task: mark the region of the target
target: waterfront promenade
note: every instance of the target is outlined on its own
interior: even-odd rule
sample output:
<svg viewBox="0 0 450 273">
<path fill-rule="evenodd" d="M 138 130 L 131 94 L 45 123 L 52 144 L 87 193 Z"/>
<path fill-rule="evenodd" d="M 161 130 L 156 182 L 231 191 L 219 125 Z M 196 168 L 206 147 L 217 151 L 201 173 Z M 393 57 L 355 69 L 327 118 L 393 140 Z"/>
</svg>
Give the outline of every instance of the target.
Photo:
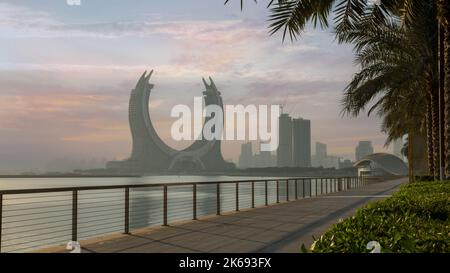
<svg viewBox="0 0 450 273">
<path fill-rule="evenodd" d="M 167 227 L 156 227 L 137 230 L 128 235 L 120 234 L 93 239 L 80 242 L 82 247 L 82 252 L 144 252 L 152 253 L 185 252 L 258 252 L 266 253 L 277 252 L 299 252 L 302 244 L 309 247 L 313 241 L 312 236 L 318 237 L 332 225 L 341 219 L 350 216 L 359 208 L 367 203 L 387 197 L 397 190 L 402 184 L 407 182 L 407 177 L 368 185 L 363 187 L 316 197 L 297 200 L 284 203 L 216 216 L 205 217 L 195 221 L 191 220 L 172 224 Z M 60 246 L 43 250 L 42 252 L 64 252 Z"/>
</svg>

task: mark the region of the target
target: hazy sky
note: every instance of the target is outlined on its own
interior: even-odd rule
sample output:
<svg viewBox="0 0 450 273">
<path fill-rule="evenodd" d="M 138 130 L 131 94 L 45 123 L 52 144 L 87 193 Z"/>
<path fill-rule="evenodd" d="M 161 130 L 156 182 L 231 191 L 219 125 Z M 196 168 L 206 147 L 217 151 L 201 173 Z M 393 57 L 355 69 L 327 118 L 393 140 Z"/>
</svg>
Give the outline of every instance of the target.
<svg viewBox="0 0 450 273">
<path fill-rule="evenodd" d="M 170 128 L 175 119 L 170 117 L 171 106 L 180 103 L 193 105 L 193 95 L 200 95 L 203 88 L 200 77 L 212 76 L 221 92 L 226 104 L 283 104 L 286 112 L 312 120 L 312 139 L 328 144 L 329 153 L 352 158 L 358 140 L 372 140 L 377 151 L 382 151 L 385 137 L 381 132 L 378 118 L 341 118 L 339 101 L 343 90 L 355 71 L 351 47 L 336 44 L 329 30 L 308 30 L 298 42 L 281 44 L 281 36 L 269 36 L 267 30 L 267 11 L 263 2 L 257 5 L 249 2 L 242 13 L 237 0 L 232 0 L 230 5 L 224 6 L 222 0 L 82 0 L 82 6 L 68 6 L 65 0 L 0 0 L 0 171 L 45 169 L 49 161 L 62 158 L 73 160 L 96 158 L 123 158 L 129 156 L 131 145 L 127 114 L 129 93 L 144 70 L 155 69 L 151 82 L 155 84 L 150 105 L 152 119 L 161 137 L 174 147 L 182 147 L 187 143 L 174 143 L 170 138 Z M 240 142 L 228 142 L 223 144 L 225 158 L 238 158 Z"/>
</svg>

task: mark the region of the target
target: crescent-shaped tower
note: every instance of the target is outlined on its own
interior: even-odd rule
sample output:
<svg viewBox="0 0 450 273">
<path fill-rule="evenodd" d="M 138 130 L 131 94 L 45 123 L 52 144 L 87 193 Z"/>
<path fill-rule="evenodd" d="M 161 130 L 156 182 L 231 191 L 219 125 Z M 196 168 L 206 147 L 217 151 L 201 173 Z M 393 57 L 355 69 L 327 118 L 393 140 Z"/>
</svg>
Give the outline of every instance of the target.
<svg viewBox="0 0 450 273">
<path fill-rule="evenodd" d="M 149 113 L 149 101 L 151 92 L 154 85 L 149 82 L 153 70 L 149 73 L 145 72 L 138 81 L 135 88 L 131 92 L 129 104 L 129 121 L 132 138 L 132 149 L 131 156 L 127 159 L 123 161 L 115 161 L 107 163 L 107 168 L 126 173 L 142 173 L 175 171 L 179 172 L 194 171 L 199 171 L 203 172 L 212 171 L 216 172 L 234 168 L 234 164 L 225 161 L 222 156 L 221 151 L 221 140 L 215 140 L 209 141 L 202 138 L 197 140 L 184 150 L 176 150 L 167 145 L 158 135 L 152 123 Z M 212 79 L 209 77 L 210 83 L 209 84 L 203 79 L 206 90 L 202 93 L 206 106 L 211 105 L 217 105 L 223 110 L 223 104 L 221 95 Z M 213 117 L 209 117 L 204 121 L 206 122 Z"/>
</svg>

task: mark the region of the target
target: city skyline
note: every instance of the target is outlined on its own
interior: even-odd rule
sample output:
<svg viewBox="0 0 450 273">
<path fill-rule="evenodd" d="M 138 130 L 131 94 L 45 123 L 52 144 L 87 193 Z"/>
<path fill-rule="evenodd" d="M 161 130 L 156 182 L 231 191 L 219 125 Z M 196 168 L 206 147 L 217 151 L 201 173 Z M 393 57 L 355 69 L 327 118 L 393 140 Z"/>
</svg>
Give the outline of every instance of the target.
<svg viewBox="0 0 450 273">
<path fill-rule="evenodd" d="M 223 5 L 222 1 L 176 1 L 170 4 L 163 1 L 110 1 L 106 4 L 98 1 L 84 1 L 80 7 L 67 6 L 63 1 L 32 1 L 22 0 L 0 2 L 1 28 L 0 83 L 2 90 L 0 94 L 0 172 L 13 171 L 43 170 L 48 163 L 60 158 L 76 160 L 92 158 L 123 159 L 129 155 L 131 147 L 127 118 L 128 95 L 138 74 L 150 68 L 156 68 L 155 77 L 160 84 L 155 90 L 155 99 L 150 106 L 157 132 L 171 147 L 184 148 L 190 143 L 179 143 L 170 139 L 170 113 L 162 110 L 179 103 L 189 104 L 192 97 L 199 90 L 201 77 L 211 75 L 221 84 L 225 100 L 231 104 L 263 104 L 278 103 L 294 116 L 302 116 L 313 121 L 312 142 L 319 140 L 328 143 L 330 152 L 344 157 L 351 156 L 356 140 L 371 139 L 377 151 L 384 151 L 385 136 L 380 131 L 380 120 L 375 117 L 361 117 L 356 119 L 340 116 L 340 106 L 338 102 L 342 95 L 342 91 L 356 70 L 352 62 L 352 51 L 350 46 L 337 45 L 331 32 L 308 28 L 302 40 L 295 43 L 280 43 L 280 37 L 270 37 L 267 32 L 266 10 L 263 4 L 247 5 L 242 13 L 238 4 Z M 223 143 L 224 158 L 238 160 L 241 141 Z M 102 9 L 102 14 L 93 11 Z"/>
<path fill-rule="evenodd" d="M 370 155 L 379 154 L 380 152 L 373 149 L 371 145 L 372 142 L 367 140 L 360 140 L 355 145 L 355 154 L 353 159 L 346 157 L 342 157 L 332 154 L 328 154 L 327 149 L 328 144 L 319 142 L 311 143 L 311 152 L 315 148 L 315 152 L 310 154 L 311 162 L 311 167 L 316 168 L 318 167 L 339 169 L 353 167 L 353 163 L 357 163 L 356 156 L 358 156 L 360 160 Z M 249 141 L 242 144 L 238 160 L 233 162 L 241 169 L 252 168 L 277 167 L 279 163 L 278 158 L 278 152 L 253 152 L 253 148 L 254 146 L 258 147 L 258 142 Z M 390 145 L 389 152 L 381 153 L 382 154 L 394 155 L 404 161 L 406 161 L 399 148 L 403 146 L 403 140 L 399 139 Z M 293 148 L 291 155 L 293 160 L 296 153 Z M 282 161 L 287 161 L 286 153 Z M 303 167 L 292 164 L 291 167 Z M 286 113 L 283 118 L 289 117 Z M 294 119 L 291 119 L 291 124 Z"/>
</svg>

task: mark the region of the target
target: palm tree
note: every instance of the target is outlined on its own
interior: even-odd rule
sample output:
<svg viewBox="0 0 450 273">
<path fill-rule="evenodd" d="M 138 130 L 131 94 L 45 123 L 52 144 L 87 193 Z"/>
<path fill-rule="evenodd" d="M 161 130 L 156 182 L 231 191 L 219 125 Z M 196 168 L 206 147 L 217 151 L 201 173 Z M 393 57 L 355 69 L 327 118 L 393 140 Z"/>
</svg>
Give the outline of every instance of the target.
<svg viewBox="0 0 450 273">
<path fill-rule="evenodd" d="M 356 52 L 356 62 L 361 65 L 361 71 L 355 75 L 345 92 L 343 100 L 344 113 L 357 116 L 369 106 L 368 112 L 369 116 L 375 110 L 383 119 L 383 130 L 389 135 L 387 143 L 404 135 L 427 135 L 428 159 L 429 174 L 437 175 L 438 154 L 439 136 L 439 116 L 437 96 L 438 92 L 437 53 L 437 34 L 436 7 L 433 1 L 424 3 L 422 11 L 418 12 L 415 21 L 407 28 L 403 27 L 398 20 L 379 25 L 372 24 L 369 19 L 363 19 L 349 30 L 337 34 L 340 41 L 354 44 Z M 426 106 L 426 111 L 416 111 Z"/>
<path fill-rule="evenodd" d="M 289 35 L 291 40 L 296 39 L 301 34 L 308 22 L 312 22 L 315 27 L 318 25 L 323 28 L 329 27 L 328 19 L 332 11 L 335 15 L 334 19 L 337 29 L 342 32 L 352 28 L 354 24 L 360 21 L 363 17 L 367 18 L 367 11 L 370 10 L 372 22 L 375 24 L 383 23 L 388 16 L 393 13 L 401 16 L 404 21 L 412 21 L 417 11 L 422 9 L 422 0 L 322 0 L 267 0 L 267 6 L 272 11 L 269 20 L 271 23 L 269 27 L 271 35 L 279 31 L 283 31 L 283 41 Z M 241 10 L 243 7 L 244 0 L 240 0 Z M 231 0 L 225 0 L 226 5 Z M 252 0 L 256 3 L 258 0 Z"/>
<path fill-rule="evenodd" d="M 440 25 L 439 29 L 440 35 L 439 44 L 440 48 L 439 53 L 440 57 L 440 80 L 439 84 L 441 96 L 444 96 L 444 106 L 441 108 L 444 115 L 444 128 L 445 134 L 441 138 L 445 138 L 445 142 L 440 144 L 444 146 L 444 154 L 440 156 L 444 157 L 445 166 L 445 173 L 446 177 L 450 177 L 450 2 L 447 0 L 437 0 L 438 10 L 438 18 Z"/>
<path fill-rule="evenodd" d="M 422 10 L 422 0 L 323 0 L 268 0 L 268 6 L 271 10 L 270 21 L 272 22 L 270 26 L 270 33 L 273 34 L 279 31 L 283 31 L 283 41 L 286 37 L 288 33 L 292 41 L 299 36 L 308 22 L 313 22 L 315 26 L 328 27 L 328 19 L 334 6 L 336 30 L 340 33 L 344 33 L 352 29 L 355 23 L 359 22 L 369 9 L 372 14 L 371 18 L 373 23 L 378 24 L 382 22 L 392 14 L 400 16 L 406 25 L 414 21 L 418 11 Z M 437 153 L 443 162 L 439 162 L 439 166 L 445 165 L 445 172 L 447 177 L 450 177 L 450 1 L 446 0 L 432 0 L 438 7 L 438 17 L 440 24 L 440 31 L 441 35 L 439 60 L 440 64 L 439 79 L 439 93 L 432 98 L 432 103 L 429 102 L 430 107 L 439 101 L 438 111 L 438 115 L 434 114 L 433 119 L 439 119 L 439 125 L 444 127 L 438 134 L 440 141 L 439 145 L 434 145 L 437 150 L 432 152 L 435 158 Z M 240 0 L 242 10 L 244 0 Z M 437 149 L 440 145 L 446 149 Z M 225 4 L 229 2 L 229 0 L 225 0 Z M 444 97 L 446 99 L 437 99 Z"/>
</svg>

